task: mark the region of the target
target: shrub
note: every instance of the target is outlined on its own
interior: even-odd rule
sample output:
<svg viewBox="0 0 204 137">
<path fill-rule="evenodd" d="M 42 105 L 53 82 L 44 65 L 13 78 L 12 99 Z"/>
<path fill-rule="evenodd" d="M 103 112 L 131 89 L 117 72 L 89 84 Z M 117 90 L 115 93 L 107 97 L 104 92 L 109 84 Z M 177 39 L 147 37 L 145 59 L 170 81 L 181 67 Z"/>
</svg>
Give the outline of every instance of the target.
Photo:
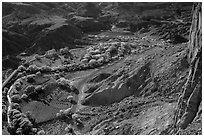
<svg viewBox="0 0 204 137">
<path fill-rule="evenodd" d="M 101 57 L 97 60 L 98 63 L 103 64 L 105 59 L 103 56 Z"/>
<path fill-rule="evenodd" d="M 88 59 L 86 58 L 82 59 L 81 62 L 85 64 L 86 63 L 88 63 Z"/>
<path fill-rule="evenodd" d="M 37 134 L 37 128 L 32 128 L 32 132 L 35 134 Z"/>
<path fill-rule="evenodd" d="M 22 134 L 26 135 L 33 134 L 33 130 L 32 129 L 33 125 L 32 124 L 24 113 L 22 113 L 18 110 L 16 109 L 12 109 L 9 111 L 9 115 L 11 122 L 11 124 L 9 128 L 8 129 L 11 134 Z"/>
<path fill-rule="evenodd" d="M 36 76 L 41 76 L 42 74 L 39 70 L 36 74 Z"/>
<path fill-rule="evenodd" d="M 70 64 L 72 62 L 68 59 L 64 59 L 63 63 L 66 64 Z"/>
<path fill-rule="evenodd" d="M 41 130 L 37 132 L 37 135 L 45 135 L 45 131 L 43 130 Z"/>
<path fill-rule="evenodd" d="M 72 129 L 71 125 L 69 124 L 65 129 L 65 131 L 70 132 Z"/>
<path fill-rule="evenodd" d="M 89 62 L 90 65 L 93 66 L 96 64 L 96 60 L 95 59 L 91 59 Z"/>
<path fill-rule="evenodd" d="M 17 76 L 17 78 L 21 78 L 23 75 L 23 73 L 18 73 Z"/>
<path fill-rule="evenodd" d="M 92 54 L 91 56 L 88 52 L 88 54 L 85 54 L 83 58 L 88 60 L 92 58 Z"/>
<path fill-rule="evenodd" d="M 68 96 L 67 99 L 69 101 L 73 100 L 75 98 L 72 96 Z"/>
<path fill-rule="evenodd" d="M 44 93 L 44 90 L 42 86 L 40 85 L 39 85 L 35 87 L 35 92 L 38 94 Z"/>
<path fill-rule="evenodd" d="M 26 114 L 27 117 L 32 124 L 36 123 L 35 122 L 35 120 L 31 112 L 29 111 L 27 111 Z"/>
<path fill-rule="evenodd" d="M 70 81 L 69 80 L 62 77 L 63 78 L 61 78 L 56 81 L 58 84 L 58 85 L 62 86 L 66 86 L 69 87 L 70 83 Z"/>
<path fill-rule="evenodd" d="M 15 85 L 16 90 L 19 91 L 21 90 L 21 83 L 18 81 L 16 81 L 14 85 Z"/>
<path fill-rule="evenodd" d="M 7 106 L 2 104 L 2 119 L 3 121 L 7 121 Z"/>
<path fill-rule="evenodd" d="M 21 102 L 21 98 L 19 94 L 18 94 L 11 96 L 11 102 L 18 103 L 19 103 Z"/>
<path fill-rule="evenodd" d="M 37 54 L 33 57 L 37 60 L 41 60 L 40 56 Z"/>
<path fill-rule="evenodd" d="M 55 79 L 60 79 L 60 75 L 56 73 L 53 75 L 55 75 Z"/>
<path fill-rule="evenodd" d="M 21 97 L 21 99 L 27 102 L 28 100 L 28 96 L 25 94 L 24 93 Z"/>
<path fill-rule="evenodd" d="M 72 113 L 71 109 L 69 108 L 65 110 L 63 111 L 65 112 L 63 112 L 65 116 L 71 117 Z"/>
<path fill-rule="evenodd" d="M 24 66 L 20 65 L 17 70 L 18 70 L 18 72 L 26 71 L 26 68 Z"/>
<path fill-rule="evenodd" d="M 61 55 L 66 54 L 70 54 L 69 49 L 70 48 L 66 47 L 61 49 L 60 50 L 60 54 L 63 54 Z"/>
<path fill-rule="evenodd" d="M 57 58 L 58 57 L 57 53 L 55 49 L 51 49 L 53 50 L 50 50 L 45 53 L 45 57 L 50 58 Z"/>
<path fill-rule="evenodd" d="M 79 90 L 74 86 L 72 86 L 74 85 L 70 86 L 71 92 L 72 92 L 78 95 L 79 94 Z"/>
<path fill-rule="evenodd" d="M 37 76 L 34 74 L 30 75 L 29 74 L 26 78 L 26 81 L 29 83 L 34 83 L 35 82 L 35 78 Z"/>
<path fill-rule="evenodd" d="M 34 92 L 35 91 L 35 87 L 31 85 L 27 87 L 26 88 L 25 93 L 28 95 Z"/>
<path fill-rule="evenodd" d="M 17 119 L 18 120 L 24 117 L 25 117 L 27 116 L 23 113 L 19 113 L 14 115 L 13 114 L 13 119 Z"/>
<path fill-rule="evenodd" d="M 11 106 L 12 109 L 15 109 L 20 110 L 20 105 L 17 103 L 12 103 Z"/>
<path fill-rule="evenodd" d="M 25 118 L 21 119 L 21 120 L 19 124 L 20 128 L 22 128 L 22 134 L 29 135 L 32 131 L 33 124 L 30 122 L 28 118 Z"/>
<path fill-rule="evenodd" d="M 17 128 L 16 133 L 18 135 L 22 135 L 22 128 Z"/>
<path fill-rule="evenodd" d="M 72 114 L 72 119 L 76 119 L 75 120 L 79 118 L 79 115 L 75 113 L 76 114 Z"/>
<path fill-rule="evenodd" d="M 6 87 L 3 89 L 2 95 L 6 96 L 9 89 Z"/>
<path fill-rule="evenodd" d="M 36 65 L 30 65 L 27 69 L 28 72 L 32 73 L 36 73 L 39 69 Z"/>
<path fill-rule="evenodd" d="M 40 72 L 51 72 L 52 70 L 52 68 L 48 66 L 42 66 L 40 70 L 42 71 Z"/>
<path fill-rule="evenodd" d="M 16 95 L 20 94 L 18 93 L 20 92 L 15 89 L 15 88 L 12 88 L 10 94 L 11 96 Z"/>
<path fill-rule="evenodd" d="M 57 117 L 61 119 L 66 119 L 66 118 L 70 119 L 72 115 L 72 113 L 71 108 L 67 108 L 69 109 L 61 110 L 60 111 L 60 112 L 56 114 Z"/>
</svg>

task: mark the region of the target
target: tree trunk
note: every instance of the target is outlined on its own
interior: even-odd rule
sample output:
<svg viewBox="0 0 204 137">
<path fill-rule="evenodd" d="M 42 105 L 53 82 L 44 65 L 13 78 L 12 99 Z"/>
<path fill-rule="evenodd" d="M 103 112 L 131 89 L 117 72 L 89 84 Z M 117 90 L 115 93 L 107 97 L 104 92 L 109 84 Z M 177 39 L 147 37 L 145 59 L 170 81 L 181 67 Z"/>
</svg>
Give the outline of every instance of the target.
<svg viewBox="0 0 204 137">
<path fill-rule="evenodd" d="M 188 124 L 190 124 L 194 119 L 198 111 L 198 109 L 202 99 L 202 27 L 202 16 L 201 9 L 202 3 L 195 3 L 193 7 L 193 16 L 192 23 L 190 31 L 189 41 L 187 55 L 188 61 L 190 65 L 188 78 L 183 88 L 183 92 L 178 101 L 177 110 L 175 117 L 176 126 L 177 132 L 178 130 L 187 128 Z"/>
</svg>

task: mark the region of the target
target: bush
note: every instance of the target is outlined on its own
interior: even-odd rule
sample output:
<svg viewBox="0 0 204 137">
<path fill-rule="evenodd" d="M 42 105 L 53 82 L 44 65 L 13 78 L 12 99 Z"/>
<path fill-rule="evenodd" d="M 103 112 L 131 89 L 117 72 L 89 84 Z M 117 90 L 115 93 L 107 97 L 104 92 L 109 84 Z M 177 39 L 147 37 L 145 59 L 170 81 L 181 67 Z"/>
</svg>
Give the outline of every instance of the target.
<svg viewBox="0 0 204 137">
<path fill-rule="evenodd" d="M 14 115 L 13 114 L 13 119 L 17 119 L 17 120 L 23 117 L 25 117 L 27 116 L 23 113 L 19 113 Z M 20 112 L 20 111 L 19 110 L 19 112 Z"/>
<path fill-rule="evenodd" d="M 68 96 L 67 99 L 69 102 L 75 98 L 72 96 Z"/>
<path fill-rule="evenodd" d="M 7 106 L 2 104 L 2 119 L 3 121 L 7 121 Z"/>
<path fill-rule="evenodd" d="M 9 117 L 11 121 L 11 124 L 9 128 L 8 129 L 11 134 L 20 134 L 24 135 L 22 134 L 26 135 L 33 134 L 33 130 L 32 129 L 33 125 L 32 124 L 25 114 L 20 112 L 19 110 L 15 109 L 11 109 L 9 112 Z"/>
<path fill-rule="evenodd" d="M 18 135 L 22 135 L 22 128 L 17 128 L 16 133 Z"/>
<path fill-rule="evenodd" d="M 30 83 L 34 83 L 35 81 L 35 79 L 36 75 L 34 74 L 30 75 L 28 75 L 26 79 L 27 82 Z"/>
<path fill-rule="evenodd" d="M 27 87 L 25 91 L 26 94 L 28 95 L 34 92 L 35 91 L 35 87 L 31 85 Z"/>
<path fill-rule="evenodd" d="M 41 76 L 42 74 L 39 70 L 36 74 L 36 76 Z"/>
<path fill-rule="evenodd" d="M 79 90 L 74 86 L 73 85 L 70 87 L 71 91 L 72 92 L 78 95 L 79 94 Z"/>
<path fill-rule="evenodd" d="M 17 103 L 12 103 L 11 106 L 12 109 L 15 109 L 20 110 L 20 105 Z"/>
<path fill-rule="evenodd" d="M 38 94 L 44 93 L 44 90 L 42 86 L 40 85 L 39 85 L 35 87 L 35 92 Z"/>
<path fill-rule="evenodd" d="M 17 80 L 14 84 L 17 91 L 20 91 L 21 89 L 21 83 L 18 81 Z"/>
<path fill-rule="evenodd" d="M 22 134 L 29 135 L 32 131 L 33 124 L 30 122 L 28 118 L 24 118 L 20 121 L 19 125 L 21 129 L 22 127 Z"/>
<path fill-rule="evenodd" d="M 71 118 L 72 114 L 71 108 L 67 108 L 69 109 L 61 110 L 60 111 L 60 112 L 56 114 L 57 118 L 64 119 L 68 118 L 69 120 Z"/>
<path fill-rule="evenodd" d="M 35 120 L 31 112 L 29 111 L 27 111 L 26 114 L 27 117 L 32 124 L 36 123 L 35 122 Z"/>
<path fill-rule="evenodd" d="M 33 57 L 37 60 L 41 60 L 40 56 L 37 54 Z"/>
<path fill-rule="evenodd" d="M 5 95 L 6 96 L 9 89 L 6 87 L 5 87 L 2 93 L 2 95 Z"/>
<path fill-rule="evenodd" d="M 91 59 L 89 62 L 90 65 L 93 66 L 96 64 L 96 60 L 95 59 Z"/>
<path fill-rule="evenodd" d="M 45 135 L 45 131 L 43 130 L 41 130 L 37 132 L 37 135 Z"/>
<path fill-rule="evenodd" d="M 103 64 L 105 59 L 103 56 L 101 57 L 97 60 L 98 63 Z"/>
<path fill-rule="evenodd" d="M 18 73 L 17 76 L 17 78 L 19 78 L 23 77 L 23 73 Z"/>
<path fill-rule="evenodd" d="M 53 50 L 50 50 L 45 53 L 45 57 L 50 58 L 54 58 L 58 57 L 57 53 L 55 49 L 51 49 Z"/>
<path fill-rule="evenodd" d="M 82 59 L 81 62 L 85 64 L 86 63 L 88 63 L 88 59 L 86 58 Z"/>
<path fill-rule="evenodd" d="M 55 75 L 55 79 L 60 79 L 60 75 L 56 73 L 53 75 Z"/>
<path fill-rule="evenodd" d="M 24 93 L 21 97 L 21 99 L 27 102 L 28 100 L 28 96 L 25 94 Z"/>
<path fill-rule="evenodd" d="M 20 65 L 17 70 L 18 70 L 18 72 L 26 71 L 26 68 L 24 66 Z"/>
<path fill-rule="evenodd" d="M 71 109 L 70 108 L 65 110 L 63 111 L 65 112 L 63 112 L 65 116 L 70 117 L 71 117 L 72 113 Z"/>
<path fill-rule="evenodd" d="M 12 88 L 10 94 L 11 96 L 16 95 L 20 94 L 18 93 L 20 92 L 15 89 L 15 88 Z"/>
<path fill-rule="evenodd" d="M 28 72 L 32 73 L 36 73 L 39 69 L 36 65 L 30 65 L 27 69 Z"/>
<path fill-rule="evenodd" d="M 16 94 L 16 95 L 11 96 L 11 102 L 18 103 L 22 102 L 21 101 L 21 99 L 20 95 Z"/>
<path fill-rule="evenodd" d="M 7 114 L 10 116 L 17 115 L 15 114 L 20 114 L 21 112 L 19 110 L 15 109 L 10 109 L 9 113 Z"/>
<path fill-rule="evenodd" d="M 70 81 L 69 80 L 64 78 L 61 78 L 56 81 L 58 84 L 58 85 L 63 86 L 69 87 L 70 83 Z"/>
<path fill-rule="evenodd" d="M 88 54 L 85 54 L 83 58 L 88 60 L 92 58 L 92 54 L 91 56 L 88 52 Z"/>
<path fill-rule="evenodd" d="M 70 54 L 69 49 L 70 48 L 66 47 L 61 49 L 60 50 L 60 54 L 63 54 L 61 55 L 66 54 Z"/>
<path fill-rule="evenodd" d="M 32 132 L 35 134 L 37 134 L 37 128 L 32 128 Z"/>
<path fill-rule="evenodd" d="M 48 66 L 42 66 L 40 70 L 42 71 L 40 72 L 51 72 L 52 70 L 52 68 Z"/>
</svg>

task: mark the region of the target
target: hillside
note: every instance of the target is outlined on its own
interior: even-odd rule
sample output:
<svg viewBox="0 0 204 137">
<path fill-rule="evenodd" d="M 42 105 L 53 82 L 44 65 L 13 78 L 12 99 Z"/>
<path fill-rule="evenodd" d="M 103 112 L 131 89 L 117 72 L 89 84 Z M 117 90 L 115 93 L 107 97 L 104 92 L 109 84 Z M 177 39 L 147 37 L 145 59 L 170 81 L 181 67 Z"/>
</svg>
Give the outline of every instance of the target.
<svg viewBox="0 0 204 137">
<path fill-rule="evenodd" d="M 188 135 L 202 134 L 202 104 L 194 99 L 196 110 L 192 120 L 188 122 L 187 127 L 178 130 L 175 124 L 182 117 L 187 118 L 183 112 L 189 112 L 185 105 L 178 108 L 184 88 L 189 80 L 189 74 L 196 69 L 195 74 L 194 84 L 192 87 L 193 93 L 186 91 L 189 95 L 182 98 L 183 104 L 189 100 L 191 94 L 197 97 L 197 91 L 194 95 L 194 90 L 201 91 L 200 75 L 202 66 L 202 62 L 193 67 L 189 61 L 189 43 L 195 37 L 197 41 L 201 41 L 200 32 L 198 37 L 193 35 L 192 28 L 196 24 L 192 18 L 196 16 L 196 10 L 192 11 L 193 3 L 166 3 L 164 2 L 106 3 L 99 2 L 95 3 L 48 3 L 38 2 L 8 3 L 3 2 L 2 20 L 3 24 L 2 33 L 2 65 L 2 78 L 3 82 L 2 86 L 2 100 L 3 134 L 20 135 L 63 135 L 67 134 L 72 135 L 169 135 L 181 134 Z M 195 57 L 200 56 L 200 51 Z"/>
</svg>

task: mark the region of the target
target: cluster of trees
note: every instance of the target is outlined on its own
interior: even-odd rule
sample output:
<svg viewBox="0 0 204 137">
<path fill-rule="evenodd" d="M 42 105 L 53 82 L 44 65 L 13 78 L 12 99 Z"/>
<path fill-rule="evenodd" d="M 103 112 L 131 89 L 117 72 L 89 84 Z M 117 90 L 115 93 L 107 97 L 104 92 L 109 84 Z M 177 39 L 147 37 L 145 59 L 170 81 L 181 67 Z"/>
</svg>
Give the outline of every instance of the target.
<svg viewBox="0 0 204 137">
<path fill-rule="evenodd" d="M 16 81 L 14 84 L 13 88 L 9 94 L 10 98 L 9 106 L 10 108 L 8 112 L 9 123 L 8 131 L 12 134 L 20 134 L 18 135 L 25 134 L 34 134 L 33 125 L 36 122 L 30 113 L 25 113 L 27 114 L 22 113 L 20 108 L 20 104 L 22 101 L 22 99 L 20 95 L 21 85 L 21 81 Z"/>
<path fill-rule="evenodd" d="M 112 60 L 116 59 L 120 57 L 124 57 L 125 54 L 129 54 L 131 50 L 127 43 L 123 42 L 114 42 L 110 43 L 105 43 L 103 44 L 99 43 L 99 45 L 95 48 L 91 47 L 88 49 L 87 50 L 88 53 L 82 58 L 81 63 L 86 64 L 88 64 L 88 67 L 95 68 L 93 67 L 97 67 L 109 62 Z"/>
<path fill-rule="evenodd" d="M 60 55 L 64 55 L 68 54 L 71 55 L 70 51 L 69 53 L 69 48 L 67 47 L 63 48 L 62 47 L 59 51 Z"/>
<path fill-rule="evenodd" d="M 64 72 L 77 71 L 95 68 L 101 66 L 106 63 L 108 63 L 113 60 L 124 57 L 125 54 L 129 54 L 131 50 L 130 51 L 130 46 L 125 42 L 109 42 L 105 43 L 100 43 L 97 45 L 86 50 L 89 52 L 84 56 L 80 62 L 76 62 L 74 63 L 56 67 L 51 68 L 50 66 L 46 66 L 38 67 L 35 65 L 30 65 L 29 67 L 25 68 L 24 66 L 20 66 L 18 69 L 19 73 L 19 77 L 22 76 L 23 76 L 27 73 L 31 74 L 41 75 L 41 73 L 58 72 Z M 60 49 L 60 54 L 71 54 L 68 48 L 63 48 L 65 49 Z M 51 56 L 57 54 L 56 50 L 51 50 L 44 55 L 47 55 Z M 30 79 L 30 82 L 31 84 L 35 76 L 34 75 L 31 77 L 30 75 L 28 79 Z"/>
<path fill-rule="evenodd" d="M 8 120 L 8 131 L 13 135 L 27 135 L 40 134 L 38 135 L 44 134 L 44 131 L 42 130 L 38 131 L 35 127 L 35 120 L 33 117 L 31 112 L 28 112 L 24 113 L 21 111 L 20 102 L 21 104 L 23 100 L 24 101 L 28 102 L 30 98 L 31 99 L 35 99 L 34 98 L 38 99 L 39 98 L 38 95 L 42 93 L 44 93 L 44 89 L 42 86 L 38 86 L 36 87 L 32 85 L 31 85 L 27 87 L 26 88 L 23 94 L 20 92 L 22 89 L 22 81 L 18 80 L 13 84 L 13 87 L 10 92 L 9 95 L 10 99 L 9 106 L 8 114 L 6 111 L 7 111 L 6 104 L 3 107 L 3 116 L 4 120 Z M 5 88 L 3 92 L 3 99 L 6 100 L 7 100 L 7 96 L 8 88 Z M 8 117 L 9 119 L 9 120 L 7 119 Z"/>
<path fill-rule="evenodd" d="M 2 92 L 2 120 L 5 121 L 7 120 L 7 100 L 8 102 L 7 98 L 7 94 L 9 89 L 6 87 L 5 87 Z"/>
<path fill-rule="evenodd" d="M 59 113 L 56 114 L 56 115 L 58 119 L 66 121 L 66 122 L 70 122 L 72 119 L 72 113 L 73 115 L 71 108 L 67 108 L 69 109 L 60 110 Z"/>
<path fill-rule="evenodd" d="M 22 83 L 18 81 L 16 81 L 12 90 L 10 94 L 11 98 L 10 96 L 12 102 L 19 103 L 21 103 L 23 101 L 28 102 L 30 98 L 31 99 L 34 100 L 38 100 L 39 94 L 40 94 L 44 93 L 44 89 L 41 85 L 34 87 L 36 86 L 31 85 L 27 86 L 23 92 L 24 93 L 20 95 L 19 91 L 21 91 L 22 87 L 21 88 L 22 84 Z"/>
<path fill-rule="evenodd" d="M 72 92 L 76 94 L 79 94 L 79 92 L 77 88 L 72 84 L 70 80 L 63 78 L 61 78 L 56 81 L 58 85 L 60 88 L 65 90 L 69 92 Z"/>
<path fill-rule="evenodd" d="M 71 108 L 67 108 L 69 109 L 60 110 L 59 113 L 56 114 L 57 118 L 66 122 L 69 123 L 74 124 L 75 122 L 77 126 L 82 127 L 83 126 L 83 122 L 80 120 L 78 115 L 72 112 Z"/>
<path fill-rule="evenodd" d="M 36 75 L 34 74 L 30 74 L 32 75 L 27 75 L 26 77 L 26 81 L 29 83 L 34 83 L 35 81 L 35 79 Z"/>
<path fill-rule="evenodd" d="M 55 49 L 51 49 L 53 50 L 49 50 L 45 53 L 45 57 L 50 58 L 58 57 L 57 53 Z"/>
<path fill-rule="evenodd" d="M 33 118 L 31 117 L 33 116 L 27 117 L 27 115 L 23 113 L 22 113 L 20 109 L 19 108 L 19 104 L 15 103 L 10 106 L 12 107 L 8 113 L 9 119 L 10 119 L 10 123 L 8 129 L 8 130 L 10 133 L 11 134 L 23 135 L 24 133 L 24 135 L 35 134 L 36 130 L 32 128 L 34 123 L 30 122 L 32 121 L 34 122 Z"/>
</svg>

